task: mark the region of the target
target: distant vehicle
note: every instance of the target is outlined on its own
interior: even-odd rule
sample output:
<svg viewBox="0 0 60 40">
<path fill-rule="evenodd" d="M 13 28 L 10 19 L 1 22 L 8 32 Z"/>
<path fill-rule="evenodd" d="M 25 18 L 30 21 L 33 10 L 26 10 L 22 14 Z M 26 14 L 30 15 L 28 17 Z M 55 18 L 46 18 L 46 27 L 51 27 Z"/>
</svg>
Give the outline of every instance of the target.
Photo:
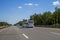
<svg viewBox="0 0 60 40">
<path fill-rule="evenodd" d="M 23 23 L 22 27 L 24 28 L 28 27 L 28 23 Z"/>
<path fill-rule="evenodd" d="M 28 20 L 27 22 L 23 23 L 22 27 L 25 28 L 33 28 L 34 27 L 34 23 L 33 20 Z"/>
</svg>

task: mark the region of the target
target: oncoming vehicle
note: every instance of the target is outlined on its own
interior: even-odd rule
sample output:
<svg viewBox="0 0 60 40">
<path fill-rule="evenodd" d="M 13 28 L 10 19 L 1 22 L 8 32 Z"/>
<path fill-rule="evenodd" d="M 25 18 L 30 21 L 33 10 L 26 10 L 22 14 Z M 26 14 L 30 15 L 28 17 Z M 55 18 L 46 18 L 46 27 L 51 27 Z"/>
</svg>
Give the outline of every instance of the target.
<svg viewBox="0 0 60 40">
<path fill-rule="evenodd" d="M 28 20 L 27 22 L 23 23 L 22 27 L 25 28 L 33 28 L 34 27 L 34 23 L 33 20 Z"/>
</svg>

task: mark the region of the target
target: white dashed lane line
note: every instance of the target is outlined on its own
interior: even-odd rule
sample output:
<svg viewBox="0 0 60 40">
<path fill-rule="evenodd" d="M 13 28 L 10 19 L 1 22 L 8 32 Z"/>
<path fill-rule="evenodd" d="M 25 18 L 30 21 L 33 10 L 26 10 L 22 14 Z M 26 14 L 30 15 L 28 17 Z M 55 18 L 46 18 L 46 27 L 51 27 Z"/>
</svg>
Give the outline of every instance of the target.
<svg viewBox="0 0 60 40">
<path fill-rule="evenodd" d="M 23 33 L 22 35 L 26 38 L 29 39 L 29 37 Z"/>
</svg>

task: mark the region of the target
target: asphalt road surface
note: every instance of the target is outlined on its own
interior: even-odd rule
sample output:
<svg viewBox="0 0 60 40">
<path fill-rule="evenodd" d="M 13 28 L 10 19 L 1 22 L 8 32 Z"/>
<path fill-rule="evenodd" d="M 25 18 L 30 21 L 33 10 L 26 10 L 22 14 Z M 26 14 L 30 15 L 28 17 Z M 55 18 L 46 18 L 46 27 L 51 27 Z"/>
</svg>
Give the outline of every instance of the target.
<svg viewBox="0 0 60 40">
<path fill-rule="evenodd" d="M 15 26 L 10 26 L 12 27 L 5 28 L 0 30 L 0 40 L 60 40 L 60 29 L 52 28 L 43 28 L 39 27 L 29 28 L 22 28 Z"/>
</svg>

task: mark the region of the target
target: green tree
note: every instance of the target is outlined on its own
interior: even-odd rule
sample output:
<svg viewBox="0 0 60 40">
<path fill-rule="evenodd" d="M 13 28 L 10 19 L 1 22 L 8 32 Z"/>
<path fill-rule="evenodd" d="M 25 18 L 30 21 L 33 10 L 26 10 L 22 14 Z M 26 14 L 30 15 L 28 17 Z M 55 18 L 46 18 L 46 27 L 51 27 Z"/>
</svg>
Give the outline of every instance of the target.
<svg viewBox="0 0 60 40">
<path fill-rule="evenodd" d="M 13 25 L 21 25 L 25 22 L 27 22 L 27 19 L 23 19 L 23 20 L 18 22 L 15 24 Z"/>
<path fill-rule="evenodd" d="M 42 16 L 43 24 L 44 25 L 51 25 L 52 23 L 52 14 L 49 10 L 48 12 L 44 12 Z"/>
<path fill-rule="evenodd" d="M 41 14 L 37 14 L 35 13 L 34 15 L 30 16 L 30 19 L 34 20 L 34 24 L 37 25 L 41 25 L 42 23 L 42 15 Z"/>
<path fill-rule="evenodd" d="M 0 26 L 4 26 L 9 25 L 7 22 L 0 22 Z"/>
<path fill-rule="evenodd" d="M 53 20 L 55 21 L 53 21 L 55 25 L 56 23 L 60 24 L 60 8 L 56 8 L 54 12 L 53 13 Z"/>
</svg>

